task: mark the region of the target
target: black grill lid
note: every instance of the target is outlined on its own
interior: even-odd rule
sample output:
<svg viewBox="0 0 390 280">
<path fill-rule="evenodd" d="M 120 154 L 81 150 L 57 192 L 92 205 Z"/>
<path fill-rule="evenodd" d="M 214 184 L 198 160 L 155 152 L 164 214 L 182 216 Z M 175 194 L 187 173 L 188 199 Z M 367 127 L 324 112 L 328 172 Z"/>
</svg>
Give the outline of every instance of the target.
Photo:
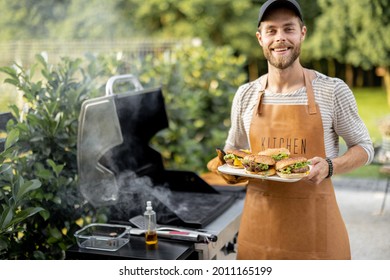
<svg viewBox="0 0 390 280">
<path fill-rule="evenodd" d="M 165 170 L 160 153 L 149 146 L 150 139 L 158 132 L 168 127 L 168 120 L 161 88 L 154 89 L 144 89 L 121 94 L 111 94 L 104 97 L 87 100 L 83 104 L 79 120 L 78 151 L 78 160 L 80 184 L 80 191 L 89 202 L 96 207 L 109 206 L 112 220 L 127 221 L 132 217 L 143 213 L 147 200 L 152 200 L 158 212 L 158 223 L 162 224 L 179 225 L 194 227 L 203 227 L 218 216 L 234 202 L 234 196 L 222 194 L 209 185 L 193 172 L 185 171 Z"/>
</svg>

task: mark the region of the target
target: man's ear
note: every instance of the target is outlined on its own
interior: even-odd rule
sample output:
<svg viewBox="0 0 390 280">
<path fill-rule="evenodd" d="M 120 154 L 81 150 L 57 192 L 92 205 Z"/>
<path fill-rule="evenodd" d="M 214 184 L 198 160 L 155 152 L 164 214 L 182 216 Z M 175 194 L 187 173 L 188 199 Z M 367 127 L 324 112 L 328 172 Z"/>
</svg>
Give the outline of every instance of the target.
<svg viewBox="0 0 390 280">
<path fill-rule="evenodd" d="M 306 26 L 304 26 L 302 27 L 301 36 L 301 42 L 305 40 L 307 30 Z"/>
<path fill-rule="evenodd" d="M 260 46 L 263 47 L 261 34 L 260 31 L 257 31 L 256 34 L 257 39 Z"/>
</svg>

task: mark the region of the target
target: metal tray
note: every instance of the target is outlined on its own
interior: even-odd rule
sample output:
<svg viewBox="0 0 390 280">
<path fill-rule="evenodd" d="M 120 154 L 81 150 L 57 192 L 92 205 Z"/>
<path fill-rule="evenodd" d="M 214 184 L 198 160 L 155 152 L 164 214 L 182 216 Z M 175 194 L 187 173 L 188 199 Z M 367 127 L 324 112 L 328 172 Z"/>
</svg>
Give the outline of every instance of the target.
<svg viewBox="0 0 390 280">
<path fill-rule="evenodd" d="M 117 225 L 111 224 L 93 223 L 75 232 L 74 236 L 76 237 L 78 245 L 81 248 L 100 250 L 107 251 L 116 251 L 126 244 L 130 241 L 130 226 Z"/>
</svg>

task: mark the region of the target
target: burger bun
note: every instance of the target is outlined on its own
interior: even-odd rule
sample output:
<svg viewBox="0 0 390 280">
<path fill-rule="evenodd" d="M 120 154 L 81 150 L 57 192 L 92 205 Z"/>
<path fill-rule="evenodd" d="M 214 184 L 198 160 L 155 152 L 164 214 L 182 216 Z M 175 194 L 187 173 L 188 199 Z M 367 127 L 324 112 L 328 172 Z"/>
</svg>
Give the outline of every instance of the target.
<svg viewBox="0 0 390 280">
<path fill-rule="evenodd" d="M 275 165 L 275 161 L 272 157 L 263 155 L 255 155 L 251 154 L 253 155 L 248 155 L 243 158 L 246 160 L 253 161 L 257 163 L 260 163 L 270 165 Z"/>
<path fill-rule="evenodd" d="M 293 158 L 288 158 L 281 160 L 277 162 L 276 163 L 276 170 L 279 170 L 284 168 L 290 165 L 300 162 L 305 162 L 308 160 L 304 157 L 295 157 Z"/>
<path fill-rule="evenodd" d="M 232 168 L 238 169 L 242 169 L 245 167 L 242 165 L 237 165 L 231 164 L 227 162 L 226 163 L 227 165 Z"/>
<path fill-rule="evenodd" d="M 302 162 L 307 162 L 307 159 L 304 157 L 296 157 L 294 158 L 288 158 L 278 161 L 275 166 L 276 168 L 276 173 L 279 177 L 287 179 L 299 179 L 304 177 L 308 175 L 309 173 L 309 171 L 300 173 L 295 173 L 293 172 L 288 174 L 284 173 L 281 172 L 281 170 L 291 165 Z"/>
<path fill-rule="evenodd" d="M 271 168 L 265 171 L 257 172 L 252 172 L 245 169 L 245 171 L 248 175 L 249 174 L 264 176 L 271 176 L 276 174 L 276 170 L 273 168 Z"/>
<path fill-rule="evenodd" d="M 288 149 L 284 148 L 271 148 L 267 149 L 258 153 L 258 155 L 262 155 L 271 156 L 275 155 L 282 154 L 290 155 L 290 151 Z"/>
<path fill-rule="evenodd" d="M 244 150 L 234 149 L 230 149 L 226 151 L 225 154 L 232 154 L 238 157 L 243 158 L 249 154 L 251 154 Z"/>
<path fill-rule="evenodd" d="M 281 172 L 276 172 L 277 175 L 282 178 L 287 179 L 300 179 L 307 176 L 308 174 L 308 172 L 304 173 L 295 173 L 285 174 Z"/>
</svg>

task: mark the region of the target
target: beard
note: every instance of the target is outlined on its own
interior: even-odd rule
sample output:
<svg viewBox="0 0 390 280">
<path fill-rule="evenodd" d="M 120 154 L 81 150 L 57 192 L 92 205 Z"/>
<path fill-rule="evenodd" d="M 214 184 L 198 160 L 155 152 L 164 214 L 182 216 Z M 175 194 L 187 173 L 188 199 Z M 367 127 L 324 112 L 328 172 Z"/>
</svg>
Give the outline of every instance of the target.
<svg viewBox="0 0 390 280">
<path fill-rule="evenodd" d="M 268 62 L 273 66 L 279 69 L 285 69 L 292 65 L 296 59 L 300 56 L 301 48 L 300 44 L 298 45 L 297 45 L 291 49 L 292 51 L 289 55 L 281 56 L 276 57 L 271 54 L 271 50 L 268 48 L 263 48 L 263 53 Z M 276 46 L 279 47 L 287 47 L 284 45 L 282 46 Z"/>
</svg>

